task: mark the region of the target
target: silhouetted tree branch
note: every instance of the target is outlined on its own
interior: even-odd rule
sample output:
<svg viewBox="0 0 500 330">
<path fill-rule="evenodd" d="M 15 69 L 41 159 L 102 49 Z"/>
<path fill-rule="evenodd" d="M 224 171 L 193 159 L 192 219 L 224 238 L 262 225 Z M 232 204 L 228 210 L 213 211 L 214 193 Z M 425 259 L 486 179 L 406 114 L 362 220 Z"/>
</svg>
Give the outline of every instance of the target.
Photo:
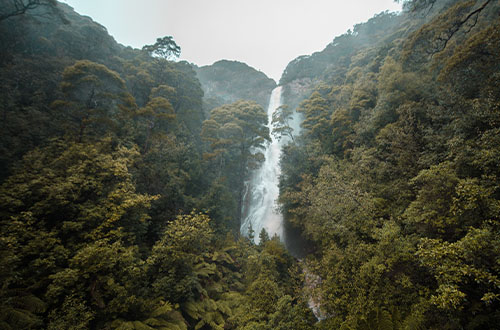
<svg viewBox="0 0 500 330">
<path fill-rule="evenodd" d="M 35 9 L 40 6 L 50 6 L 54 7 L 57 6 L 57 1 L 53 0 L 10 0 L 6 1 L 4 0 L 0 7 L 0 22 L 11 17 L 25 14 L 29 10 Z"/>
<path fill-rule="evenodd" d="M 486 0 L 484 1 L 470 1 L 458 2 L 439 15 L 435 17 L 428 23 L 424 25 L 410 37 L 404 48 L 403 54 L 403 58 L 407 61 L 414 63 L 421 63 L 446 49 L 452 38 L 460 33 L 467 34 L 476 26 L 480 18 L 480 14 L 493 0 Z"/>
<path fill-rule="evenodd" d="M 445 34 L 437 38 L 437 41 L 441 43 L 441 46 L 431 52 L 431 56 L 444 50 L 451 39 L 461 28 L 471 20 L 473 21 L 468 28 L 468 33 L 477 23 L 479 15 L 484 8 L 491 2 L 491 0 L 487 0 L 479 7 L 471 12 L 462 20 L 457 20 L 450 28 Z"/>
</svg>

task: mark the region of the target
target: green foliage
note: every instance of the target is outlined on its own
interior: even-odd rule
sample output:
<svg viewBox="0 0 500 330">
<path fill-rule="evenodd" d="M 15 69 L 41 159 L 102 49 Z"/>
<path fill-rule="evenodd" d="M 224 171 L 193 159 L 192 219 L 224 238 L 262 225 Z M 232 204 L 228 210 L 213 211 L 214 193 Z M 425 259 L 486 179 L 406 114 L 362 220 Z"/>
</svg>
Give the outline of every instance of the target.
<svg viewBox="0 0 500 330">
<path fill-rule="evenodd" d="M 244 179 L 263 159 L 262 150 L 269 136 L 264 108 L 274 81 L 240 63 L 224 61 L 199 69 L 187 63 L 167 61 L 181 51 L 170 36 L 140 50 L 118 46 L 103 28 L 59 3 L 57 12 L 35 8 L 0 23 L 3 50 L 0 56 L 1 173 L 0 202 L 0 327 L 8 329 L 397 329 L 490 329 L 498 327 L 499 309 L 500 129 L 498 3 L 489 0 L 444 2 L 407 0 L 403 14 L 382 13 L 334 40 L 324 51 L 299 58 L 288 65 L 282 80 L 286 104 L 273 117 L 274 132 L 295 139 L 283 149 L 280 203 L 287 222 L 307 238 L 307 257 L 299 264 L 286 250 L 278 238 L 261 231 L 259 246 L 238 235 Z M 303 135 L 293 137 L 289 120 L 294 107 L 306 95 L 298 110 L 304 115 Z M 306 302 L 312 302 L 322 321 L 317 322 Z M 61 24 L 63 13 L 72 24 Z"/>
<path fill-rule="evenodd" d="M 290 295 L 283 295 L 278 301 L 276 305 L 276 311 L 272 315 L 269 323 L 272 329 L 281 329 L 279 330 L 291 329 L 304 330 L 311 329 L 311 324 L 316 321 L 309 309 L 304 303 L 294 301 Z"/>
<path fill-rule="evenodd" d="M 209 224 L 209 218 L 205 215 L 201 214 L 191 213 L 190 215 L 178 216 L 176 220 L 169 224 L 160 240 L 153 246 L 150 257 L 147 259 L 148 271 L 151 277 L 155 279 L 152 283 L 153 290 L 157 295 L 162 296 L 171 301 L 182 302 L 191 299 L 202 290 L 199 277 L 207 274 L 205 268 L 199 266 L 197 261 L 199 256 L 205 253 L 210 245 L 212 237 L 212 230 Z"/>
<path fill-rule="evenodd" d="M 143 46 L 142 50 L 148 53 L 152 56 L 158 57 L 171 60 L 179 57 L 181 52 L 180 48 L 174 41 L 172 36 L 165 36 L 165 37 L 157 39 L 155 44 L 151 45 L 147 45 Z"/>
<path fill-rule="evenodd" d="M 495 76 L 498 72 L 498 67 L 500 60 L 498 53 L 494 50 L 500 48 L 499 24 L 494 24 L 470 36 L 464 44 L 457 47 L 457 51 L 447 60 L 439 76 L 440 80 L 446 81 L 451 84 L 451 88 L 455 90 L 458 94 L 462 94 L 470 98 L 476 97 L 481 95 L 486 96 L 486 91 L 481 92 L 481 88 L 484 88 L 484 82 L 490 80 L 496 79 Z M 485 86 L 494 85 L 491 81 Z"/>
<path fill-rule="evenodd" d="M 305 118 L 301 125 L 313 139 L 318 139 L 328 136 L 329 120 L 331 114 L 329 106 L 326 100 L 322 96 L 319 92 L 314 92 L 309 99 L 303 102 L 299 107 L 298 111 L 304 113 Z"/>
<path fill-rule="evenodd" d="M 414 65 L 418 64 L 423 65 L 431 59 L 437 54 L 437 60 L 445 62 L 444 57 L 456 54 L 455 48 L 478 26 L 488 26 L 488 19 L 480 20 L 480 16 L 487 16 L 499 9 L 493 9 L 488 14 L 488 5 L 495 3 L 490 0 L 481 2 L 475 1 L 459 1 L 443 8 L 442 13 L 433 17 L 431 21 L 423 25 L 409 37 L 405 45 L 402 53 L 403 59 L 407 64 Z M 428 1 L 413 1 L 418 3 L 421 2 L 425 3 Z M 441 65 L 436 62 L 434 65 Z"/>
<path fill-rule="evenodd" d="M 69 296 L 64 298 L 62 305 L 58 308 L 54 308 L 49 314 L 49 320 L 47 328 L 52 330 L 64 328 L 81 329 L 87 329 L 89 326 L 91 321 L 95 318 L 95 314 L 91 310 L 86 304 L 82 298 L 75 296 Z"/>
<path fill-rule="evenodd" d="M 265 148 L 265 142 L 270 140 L 267 124 L 268 120 L 267 115 L 262 107 L 253 101 L 240 100 L 234 103 L 222 106 L 211 111 L 211 117 L 203 122 L 201 134 L 202 139 L 208 143 L 209 152 L 204 153 L 204 157 L 208 162 L 208 170 L 216 175 L 214 181 L 219 182 L 226 181 L 227 188 L 233 192 L 238 207 L 232 212 L 235 216 L 237 222 L 234 227 L 238 228 L 240 219 L 243 200 L 244 181 L 248 176 L 250 170 L 259 166 L 264 161 L 264 155 L 260 150 Z"/>
<path fill-rule="evenodd" d="M 254 102 L 246 101 L 238 101 L 230 105 L 226 105 L 212 110 L 210 119 L 204 123 L 206 133 L 201 135 L 206 139 L 212 142 L 212 150 L 218 150 L 218 145 L 227 146 L 229 150 L 224 152 L 231 153 L 231 148 L 236 149 L 242 159 L 243 166 L 247 166 L 254 160 L 260 158 L 250 149 L 264 147 L 264 142 L 269 139 L 269 131 L 266 126 L 267 122 L 267 116 L 263 108 Z M 234 146 L 226 145 L 230 143 Z"/>
<path fill-rule="evenodd" d="M 225 104 L 230 104 L 240 100 L 250 100 L 256 102 L 264 108 L 266 108 L 268 104 L 271 91 L 276 87 L 276 83 L 261 72 L 243 63 L 235 61 L 222 60 L 214 63 L 212 65 L 195 68 L 198 78 L 202 86 L 204 93 L 203 101 L 204 103 L 204 109 L 207 119 L 210 115 L 210 111 Z"/>
<path fill-rule="evenodd" d="M 131 245 L 142 237 L 149 218 L 146 211 L 154 197 L 135 193 L 129 170 L 138 154 L 135 150 L 122 147 L 114 149 L 108 140 L 92 145 L 54 141 L 48 148 L 35 150 L 24 157 L 22 167 L 2 185 L 0 198 L 5 208 L 2 215 L 2 233 L 13 242 L 10 247 L 20 259 L 14 263 L 15 277 L 9 279 L 5 294 L 9 295 L 25 287 L 27 297 L 36 292 L 42 295 L 44 300 L 50 307 L 51 324 L 68 324 L 74 320 L 80 320 L 80 327 L 85 328 L 91 319 L 103 317 L 99 310 L 106 306 L 110 315 L 126 312 L 133 301 L 128 298 L 129 292 L 134 290 L 128 279 L 138 275 L 138 260 L 137 249 Z"/>
<path fill-rule="evenodd" d="M 345 69 L 349 67 L 351 60 L 358 51 L 364 48 L 380 44 L 393 39 L 393 31 L 402 22 L 401 17 L 396 14 L 387 11 L 377 14 L 366 22 L 355 25 L 353 31 L 349 30 L 345 33 L 334 38 L 332 42 L 327 45 L 324 50 L 315 53 L 311 55 L 303 55 L 296 58 L 288 64 L 280 80 L 280 85 L 285 85 L 292 82 L 306 78 L 311 78 L 320 81 L 329 81 L 334 79 L 340 82 L 344 81 Z"/>
<path fill-rule="evenodd" d="M 172 104 L 166 98 L 160 97 L 155 97 L 149 100 L 145 107 L 139 110 L 137 114 L 142 119 L 141 122 L 144 126 L 143 129 L 145 132 L 143 152 L 147 153 L 150 149 L 155 140 L 161 140 L 166 132 L 171 121 L 175 120 L 175 116 Z"/>
<path fill-rule="evenodd" d="M 16 292 L 13 290 L 9 290 L 2 289 L 2 311 L 0 315 L 0 323 L 4 329 L 33 328 L 38 327 L 43 323 L 39 315 L 46 311 L 46 303 L 40 299 L 33 295 L 25 295 L 24 292 Z"/>
<path fill-rule="evenodd" d="M 263 245 L 270 240 L 269 236 L 265 228 L 262 228 L 261 232 L 259 234 L 259 244 L 262 245 Z"/>
<path fill-rule="evenodd" d="M 463 305 L 474 300 L 471 296 L 467 300 L 467 293 L 471 295 L 466 285 L 474 281 L 477 288 L 473 295 L 480 294 L 480 299 L 486 306 L 494 303 L 500 296 L 496 290 L 500 283 L 497 266 L 488 267 L 493 264 L 499 253 L 497 245 L 499 238 L 491 224 L 481 229 L 470 229 L 464 237 L 458 241 L 453 243 L 444 242 L 439 239 L 432 239 L 426 238 L 422 239 L 417 252 L 417 256 L 424 266 L 429 268 L 436 278 L 439 285 L 436 291 L 437 295 L 432 296 L 431 302 L 443 310 L 463 310 Z"/>
<path fill-rule="evenodd" d="M 112 132 L 119 136 L 125 134 L 127 125 L 130 120 L 130 113 L 135 106 L 134 98 L 126 90 L 125 83 L 116 72 L 109 70 L 106 66 L 86 60 L 78 61 L 72 66 L 66 68 L 63 74 L 63 80 L 61 84 L 61 89 L 65 96 L 64 100 L 55 101 L 52 106 L 62 112 L 62 116 L 67 116 L 70 125 L 67 129 L 69 134 L 76 137 L 78 142 L 82 142 L 85 136 L 96 137 L 101 137 Z"/>
<path fill-rule="evenodd" d="M 205 326 L 209 326 L 211 329 L 215 329 L 219 330 L 224 329 L 224 314 L 231 314 L 231 309 L 221 302 L 217 302 L 209 298 L 203 299 L 205 300 L 194 302 L 190 302 L 186 303 L 185 308 L 186 313 L 192 318 L 199 321 L 194 328 L 199 330 Z"/>
<path fill-rule="evenodd" d="M 419 187 L 416 198 L 408 207 L 406 211 L 406 215 L 410 220 L 409 221 L 415 222 L 420 229 L 425 232 L 425 236 L 433 236 L 441 234 L 453 237 L 453 230 L 456 220 L 450 212 L 450 208 L 454 195 L 455 186 L 458 184 L 458 179 L 451 169 L 449 168 L 449 164 L 443 163 L 426 170 L 421 171 L 418 176 L 412 179 L 412 182 Z"/>
<path fill-rule="evenodd" d="M 306 270 L 320 278 L 309 290 L 319 303 L 323 319 L 317 327 L 327 329 L 422 329 L 495 328 L 499 319 L 498 308 L 497 228 L 499 216 L 498 171 L 494 164 L 498 164 L 496 136 L 499 128 L 497 86 L 498 62 L 496 49 L 498 5 L 488 1 L 457 1 L 449 3 L 430 1 L 407 1 L 405 13 L 398 19 L 406 24 L 405 29 L 394 26 L 387 33 L 386 43 L 359 50 L 350 47 L 351 54 L 344 59 L 344 71 L 339 68 L 339 58 L 325 61 L 332 69 L 326 74 L 305 72 L 316 69 L 320 58 L 335 48 L 329 46 L 321 53 L 294 61 L 288 66 L 304 72 L 288 72 L 284 77 L 298 79 L 304 76 L 313 77 L 317 83 L 315 90 L 298 108 L 305 114 L 304 131 L 297 144 L 286 146 L 283 154 L 280 199 L 286 220 L 300 231 L 309 241 Z M 345 46 L 359 36 L 346 35 L 335 47 Z M 296 88 L 297 81 L 282 80 L 290 84 L 284 88 Z"/>
<path fill-rule="evenodd" d="M 294 143 L 293 128 L 289 125 L 291 125 L 291 121 L 293 116 L 293 111 L 286 105 L 282 105 L 275 110 L 272 115 L 272 134 L 279 140 L 285 136 L 289 138 Z"/>
<path fill-rule="evenodd" d="M 173 306 L 168 302 L 164 302 L 160 300 L 157 307 L 152 310 L 145 320 L 139 321 L 128 321 L 121 319 L 117 319 L 110 323 L 110 329 L 139 329 L 137 330 L 143 329 L 147 330 L 151 329 L 172 330 L 187 330 L 187 326 L 179 312 L 175 310 Z"/>
</svg>

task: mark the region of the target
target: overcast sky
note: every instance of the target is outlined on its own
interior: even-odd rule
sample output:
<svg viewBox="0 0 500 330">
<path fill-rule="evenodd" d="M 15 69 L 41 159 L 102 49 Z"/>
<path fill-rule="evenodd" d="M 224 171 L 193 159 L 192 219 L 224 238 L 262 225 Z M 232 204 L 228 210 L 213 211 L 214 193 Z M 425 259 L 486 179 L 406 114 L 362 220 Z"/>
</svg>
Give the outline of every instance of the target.
<svg viewBox="0 0 500 330">
<path fill-rule="evenodd" d="M 270 77 L 278 81 L 286 65 L 297 56 L 309 54 L 321 50 L 337 36 L 344 33 L 355 24 L 366 21 L 374 15 L 385 10 L 398 11 L 402 8 L 392 0 L 64 0 L 80 14 L 87 15 L 106 27 L 111 35 L 119 42 L 125 45 L 140 48 L 146 44 L 153 44 L 156 38 L 171 35 L 181 48 L 181 58 L 200 66 L 209 64 L 222 59 L 238 60 L 264 72 Z"/>
</svg>

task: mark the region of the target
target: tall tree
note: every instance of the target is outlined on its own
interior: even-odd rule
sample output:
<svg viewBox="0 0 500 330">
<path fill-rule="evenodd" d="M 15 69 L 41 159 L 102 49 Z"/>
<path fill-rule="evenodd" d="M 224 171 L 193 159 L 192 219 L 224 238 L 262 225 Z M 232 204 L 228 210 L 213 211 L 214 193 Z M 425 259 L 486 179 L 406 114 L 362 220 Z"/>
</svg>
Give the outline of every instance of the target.
<svg viewBox="0 0 500 330">
<path fill-rule="evenodd" d="M 297 111 L 304 113 L 305 118 L 301 125 L 305 130 L 305 135 L 311 138 L 322 142 L 323 145 L 328 144 L 329 138 L 330 118 L 332 110 L 327 101 L 318 91 L 315 91 L 309 98 L 301 103 Z"/>
<path fill-rule="evenodd" d="M 293 110 L 287 105 L 282 105 L 276 109 L 272 116 L 272 133 L 277 139 L 281 139 L 284 136 L 289 137 L 293 142 L 294 140 L 293 132 L 294 130 L 291 126 L 291 121 L 293 117 Z"/>
<path fill-rule="evenodd" d="M 45 148 L 35 150 L 27 154 L 17 171 L 0 188 L 0 202 L 3 206 L 0 225 L 1 233 L 9 244 L 1 244 L 8 251 L 1 251 L 14 268 L 0 291 L 1 302 L 11 313 L 7 320 L 14 328 L 20 305 L 12 297 L 18 295 L 32 297 L 26 312 L 39 313 L 44 311 L 44 306 L 48 306 L 51 312 L 47 319 L 61 328 L 79 328 L 87 328 L 92 320 L 102 320 L 108 312 L 116 316 L 125 313 L 132 307 L 130 298 L 137 294 L 134 282 L 139 276 L 137 243 L 142 241 L 148 225 L 148 216 L 146 211 L 154 197 L 136 193 L 129 169 L 134 163 L 139 154 L 135 149 L 116 147 L 109 140 L 92 144 L 73 143 L 66 141 L 56 141 Z M 15 252 L 16 259 L 9 258 L 8 250 Z"/>
<path fill-rule="evenodd" d="M 100 136 L 112 134 L 118 135 L 125 130 L 135 106 L 135 100 L 128 92 L 124 82 L 117 73 L 100 64 L 86 60 L 81 60 L 64 70 L 61 87 L 66 99 L 54 102 L 54 107 L 63 111 L 63 115 L 67 116 L 71 125 L 68 129 L 70 134 L 76 137 L 77 141 L 82 141 L 85 136 Z"/>
<path fill-rule="evenodd" d="M 147 45 L 143 46 L 142 50 L 147 52 L 152 56 L 163 58 L 169 60 L 175 59 L 179 57 L 181 52 L 181 49 L 174 41 L 172 36 L 166 36 L 162 38 L 157 38 L 156 42 L 152 45 Z"/>
<path fill-rule="evenodd" d="M 225 149 L 226 154 L 238 162 L 238 176 L 245 177 L 248 169 L 253 168 L 259 164 L 263 159 L 263 154 L 257 150 L 265 148 L 264 142 L 270 140 L 269 134 L 269 130 L 266 125 L 268 121 L 267 115 L 262 107 L 255 102 L 242 100 L 228 105 L 224 105 L 218 108 L 212 110 L 210 119 L 204 122 L 204 138 L 212 142 L 212 150 L 219 150 L 220 144 L 230 144 L 228 149 Z"/>
<path fill-rule="evenodd" d="M 210 142 L 211 153 L 207 155 L 209 159 L 214 159 L 218 167 L 219 176 L 223 171 L 229 180 L 229 184 L 238 197 L 238 209 L 241 214 L 241 209 L 243 196 L 244 182 L 248 175 L 249 170 L 255 168 L 264 160 L 264 156 L 260 150 L 265 147 L 265 141 L 270 141 L 269 130 L 267 126 L 268 120 L 267 114 L 261 106 L 253 101 L 247 101 L 241 100 L 234 103 L 226 105 L 213 109 L 209 120 L 203 121 L 202 138 Z"/>
</svg>

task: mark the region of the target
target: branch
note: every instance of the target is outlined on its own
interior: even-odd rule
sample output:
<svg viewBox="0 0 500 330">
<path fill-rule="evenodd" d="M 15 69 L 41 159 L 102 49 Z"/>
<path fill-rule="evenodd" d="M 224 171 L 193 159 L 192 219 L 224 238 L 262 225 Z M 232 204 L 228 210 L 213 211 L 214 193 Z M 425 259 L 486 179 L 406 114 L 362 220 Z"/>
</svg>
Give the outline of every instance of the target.
<svg viewBox="0 0 500 330">
<path fill-rule="evenodd" d="M 36 8 L 40 4 L 40 0 L 30 0 L 26 3 L 22 0 L 14 0 L 13 7 L 10 12 L 5 13 L 0 15 L 0 21 L 4 20 L 10 17 L 24 14 L 27 10 Z"/>
<path fill-rule="evenodd" d="M 438 38 L 438 41 L 442 41 L 443 45 L 435 50 L 431 52 L 431 57 L 437 53 L 438 53 L 445 49 L 448 43 L 455 34 L 457 32 L 461 29 L 463 25 L 467 23 L 475 15 L 474 21 L 466 32 L 469 32 L 476 26 L 480 12 L 492 1 L 488 0 L 483 3 L 483 5 L 478 8 L 467 15 L 464 20 L 460 21 L 455 25 L 453 27 L 445 38 Z"/>
<path fill-rule="evenodd" d="M 10 5 L 3 5 L 2 12 L 4 13 L 0 13 L 0 22 L 14 16 L 24 15 L 28 10 L 34 9 L 40 6 L 49 6 L 54 9 L 57 5 L 57 1 L 53 0 L 28 0 L 26 3 L 26 0 L 12 0 Z M 66 24 L 64 17 L 63 20 Z"/>
</svg>

